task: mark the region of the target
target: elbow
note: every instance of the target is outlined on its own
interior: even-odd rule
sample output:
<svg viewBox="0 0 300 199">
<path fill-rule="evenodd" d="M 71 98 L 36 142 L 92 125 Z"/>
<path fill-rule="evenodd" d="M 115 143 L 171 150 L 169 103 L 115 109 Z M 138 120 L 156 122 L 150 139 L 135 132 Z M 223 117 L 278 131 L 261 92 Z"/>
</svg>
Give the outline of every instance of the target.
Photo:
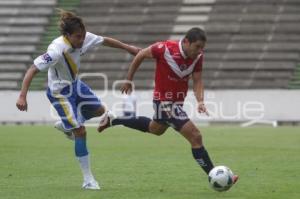
<svg viewBox="0 0 300 199">
<path fill-rule="evenodd" d="M 27 73 L 28 73 L 34 76 L 35 75 L 39 72 L 39 69 L 34 65 L 33 65 L 28 69 Z"/>
<path fill-rule="evenodd" d="M 109 48 L 112 44 L 112 39 L 108 37 L 103 37 L 103 41 L 102 45 L 107 46 L 109 46 Z"/>
<path fill-rule="evenodd" d="M 142 59 L 149 58 L 153 58 L 150 48 L 143 48 L 145 49 L 140 49 L 137 55 L 138 56 Z"/>
</svg>

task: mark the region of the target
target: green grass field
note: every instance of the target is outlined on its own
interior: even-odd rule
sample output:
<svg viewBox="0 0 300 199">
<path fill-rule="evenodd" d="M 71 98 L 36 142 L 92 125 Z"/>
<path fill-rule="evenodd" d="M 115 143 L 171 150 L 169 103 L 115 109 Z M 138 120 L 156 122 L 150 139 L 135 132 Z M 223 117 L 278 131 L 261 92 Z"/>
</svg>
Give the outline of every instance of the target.
<svg viewBox="0 0 300 199">
<path fill-rule="evenodd" d="M 201 128 L 204 136 L 205 145 L 216 165 L 227 165 L 236 173 L 240 175 L 240 179 L 237 185 L 227 192 L 215 192 L 208 185 L 207 177 L 192 158 L 189 145 L 183 138 L 172 130 L 160 137 L 148 135 L 124 128 L 112 128 L 101 134 L 96 133 L 95 128 L 88 128 L 88 141 L 89 151 L 91 155 L 92 167 L 95 176 L 102 186 L 101 191 L 86 191 L 81 189 L 82 178 L 78 163 L 74 157 L 73 142 L 68 140 L 51 126 L 0 126 L 0 199 L 7 199 L 20 198 L 25 199 L 80 199 L 167 199 L 209 199 L 213 198 L 242 199 L 300 199 L 300 133 L 299 128 L 285 127 L 276 128 L 260 127 L 247 128 L 231 127 L 211 127 Z"/>
</svg>

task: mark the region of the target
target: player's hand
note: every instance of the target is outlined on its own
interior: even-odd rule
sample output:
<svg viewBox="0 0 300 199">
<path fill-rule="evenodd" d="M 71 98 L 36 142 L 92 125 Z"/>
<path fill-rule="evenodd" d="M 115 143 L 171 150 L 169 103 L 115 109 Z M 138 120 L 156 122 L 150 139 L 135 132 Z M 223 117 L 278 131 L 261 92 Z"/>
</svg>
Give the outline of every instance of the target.
<svg viewBox="0 0 300 199">
<path fill-rule="evenodd" d="M 21 111 L 27 111 L 27 107 L 28 107 L 26 98 L 24 97 L 22 97 L 20 96 L 17 101 L 16 104 L 17 108 Z"/>
<path fill-rule="evenodd" d="M 122 83 L 121 89 L 120 89 L 122 93 L 130 94 L 132 91 L 132 83 L 128 81 L 129 82 L 125 82 L 123 85 Z"/>
<path fill-rule="evenodd" d="M 209 115 L 208 111 L 204 103 L 202 102 L 198 104 L 198 112 L 201 113 L 205 113 L 208 117 Z"/>
</svg>

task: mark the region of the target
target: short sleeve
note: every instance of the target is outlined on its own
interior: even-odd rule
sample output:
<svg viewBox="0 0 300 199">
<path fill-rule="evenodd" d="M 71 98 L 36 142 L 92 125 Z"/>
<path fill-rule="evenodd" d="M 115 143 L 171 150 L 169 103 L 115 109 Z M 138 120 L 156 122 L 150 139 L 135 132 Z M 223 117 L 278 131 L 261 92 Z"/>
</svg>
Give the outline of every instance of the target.
<svg viewBox="0 0 300 199">
<path fill-rule="evenodd" d="M 56 50 L 52 48 L 54 47 L 49 46 L 47 52 L 39 56 L 34 60 L 34 64 L 40 71 L 44 71 L 48 69 L 50 67 L 56 64 L 60 58 L 60 57 L 59 53 L 55 51 Z"/>
<path fill-rule="evenodd" d="M 103 37 L 89 32 L 88 33 L 87 31 L 86 36 L 83 48 L 84 48 L 84 51 L 88 51 L 89 49 L 93 48 L 98 45 L 101 45 L 103 43 L 104 39 Z"/>
<path fill-rule="evenodd" d="M 203 63 L 203 58 L 204 54 L 202 53 L 201 57 L 200 57 L 195 66 L 193 72 L 201 72 L 202 71 Z"/>
<path fill-rule="evenodd" d="M 159 58 L 164 52 L 165 46 L 164 42 L 156 42 L 158 43 L 153 43 L 155 44 L 151 45 L 151 52 L 153 57 L 155 58 Z"/>
</svg>

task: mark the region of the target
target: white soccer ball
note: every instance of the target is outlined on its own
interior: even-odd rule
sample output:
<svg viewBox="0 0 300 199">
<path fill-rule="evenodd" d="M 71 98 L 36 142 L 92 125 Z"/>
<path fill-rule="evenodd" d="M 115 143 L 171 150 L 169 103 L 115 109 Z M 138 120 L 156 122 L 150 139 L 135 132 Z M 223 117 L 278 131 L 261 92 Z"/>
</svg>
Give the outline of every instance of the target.
<svg viewBox="0 0 300 199">
<path fill-rule="evenodd" d="M 219 191 L 226 191 L 230 189 L 233 184 L 233 173 L 228 167 L 224 166 L 215 166 L 209 173 L 208 178 L 210 185 L 214 190 Z"/>
</svg>

